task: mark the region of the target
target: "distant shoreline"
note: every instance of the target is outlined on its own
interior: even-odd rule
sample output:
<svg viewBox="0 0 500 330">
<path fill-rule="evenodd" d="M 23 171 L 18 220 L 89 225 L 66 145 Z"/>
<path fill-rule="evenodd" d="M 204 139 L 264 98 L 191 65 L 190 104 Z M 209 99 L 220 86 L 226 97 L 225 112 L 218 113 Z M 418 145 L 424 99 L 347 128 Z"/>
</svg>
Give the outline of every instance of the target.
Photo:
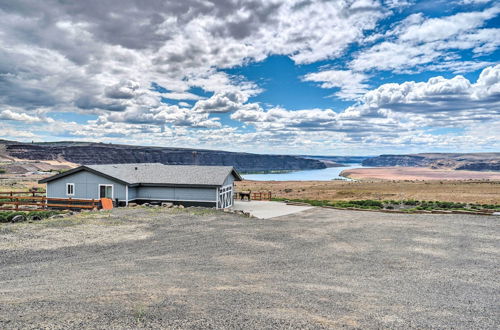
<svg viewBox="0 0 500 330">
<path fill-rule="evenodd" d="M 348 178 L 358 180 L 500 180 L 500 172 L 488 171 L 450 170 L 452 169 L 433 169 L 422 167 L 372 167 L 370 168 L 357 168 L 344 170 L 338 175 Z"/>
</svg>

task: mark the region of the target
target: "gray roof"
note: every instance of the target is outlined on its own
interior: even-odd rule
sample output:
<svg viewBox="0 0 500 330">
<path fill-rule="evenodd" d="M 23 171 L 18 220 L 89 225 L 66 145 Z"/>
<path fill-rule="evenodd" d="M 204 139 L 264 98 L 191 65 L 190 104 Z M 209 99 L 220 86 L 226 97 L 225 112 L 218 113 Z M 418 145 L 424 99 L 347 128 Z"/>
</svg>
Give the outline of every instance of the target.
<svg viewBox="0 0 500 330">
<path fill-rule="evenodd" d="M 88 169 L 92 172 L 96 172 L 130 185 L 137 184 L 181 185 L 186 185 L 219 186 L 223 184 L 228 175 L 232 173 L 236 180 L 241 180 L 240 175 L 236 172 L 232 166 L 207 166 L 185 165 L 164 165 L 160 163 L 140 163 L 138 164 L 118 164 L 96 165 L 88 165 L 82 166 L 55 176 L 40 180 L 41 183 L 48 182 L 70 174 L 80 170 Z"/>
</svg>

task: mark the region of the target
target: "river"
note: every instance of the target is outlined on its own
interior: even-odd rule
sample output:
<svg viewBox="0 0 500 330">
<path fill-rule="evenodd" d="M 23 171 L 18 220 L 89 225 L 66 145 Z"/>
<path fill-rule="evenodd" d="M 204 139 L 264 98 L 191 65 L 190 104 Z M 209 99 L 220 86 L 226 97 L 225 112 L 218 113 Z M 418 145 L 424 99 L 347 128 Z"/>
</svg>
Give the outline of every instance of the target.
<svg viewBox="0 0 500 330">
<path fill-rule="evenodd" d="M 295 171 L 284 173 L 253 174 L 243 174 L 242 177 L 247 180 L 264 181 L 328 181 L 336 179 L 349 180 L 349 179 L 339 176 L 340 173 L 344 170 L 363 167 L 361 164 L 349 164 L 349 166 L 343 167 L 333 167 L 322 169 L 309 170 Z"/>
</svg>

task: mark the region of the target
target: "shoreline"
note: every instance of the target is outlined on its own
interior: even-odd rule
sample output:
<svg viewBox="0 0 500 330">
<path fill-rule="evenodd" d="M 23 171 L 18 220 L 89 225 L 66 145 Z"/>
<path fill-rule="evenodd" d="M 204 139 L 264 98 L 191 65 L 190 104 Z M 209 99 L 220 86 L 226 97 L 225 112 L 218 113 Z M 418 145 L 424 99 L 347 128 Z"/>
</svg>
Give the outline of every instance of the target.
<svg viewBox="0 0 500 330">
<path fill-rule="evenodd" d="M 443 169 L 435 169 L 420 167 L 373 167 L 369 168 L 357 168 L 344 170 L 338 175 L 355 180 L 379 180 L 383 181 L 392 180 L 428 181 L 439 180 L 455 181 L 474 180 L 491 180 L 495 181 L 500 180 L 500 172 L 488 171 L 473 171 L 465 170 Z"/>
</svg>

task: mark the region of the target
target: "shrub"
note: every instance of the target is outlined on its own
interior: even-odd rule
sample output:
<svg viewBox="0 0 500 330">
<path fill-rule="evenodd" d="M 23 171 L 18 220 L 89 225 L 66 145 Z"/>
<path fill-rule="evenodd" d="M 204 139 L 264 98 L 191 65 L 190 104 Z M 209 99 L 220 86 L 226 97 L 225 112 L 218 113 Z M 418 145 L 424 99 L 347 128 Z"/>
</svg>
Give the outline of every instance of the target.
<svg viewBox="0 0 500 330">
<path fill-rule="evenodd" d="M 35 216 L 37 216 L 43 219 L 51 216 L 56 214 L 60 214 L 62 212 L 56 211 L 52 211 L 46 210 L 48 211 L 0 211 L 0 223 L 4 223 L 11 222 L 13 217 L 17 215 L 24 215 L 27 219 L 31 219 Z"/>
</svg>

